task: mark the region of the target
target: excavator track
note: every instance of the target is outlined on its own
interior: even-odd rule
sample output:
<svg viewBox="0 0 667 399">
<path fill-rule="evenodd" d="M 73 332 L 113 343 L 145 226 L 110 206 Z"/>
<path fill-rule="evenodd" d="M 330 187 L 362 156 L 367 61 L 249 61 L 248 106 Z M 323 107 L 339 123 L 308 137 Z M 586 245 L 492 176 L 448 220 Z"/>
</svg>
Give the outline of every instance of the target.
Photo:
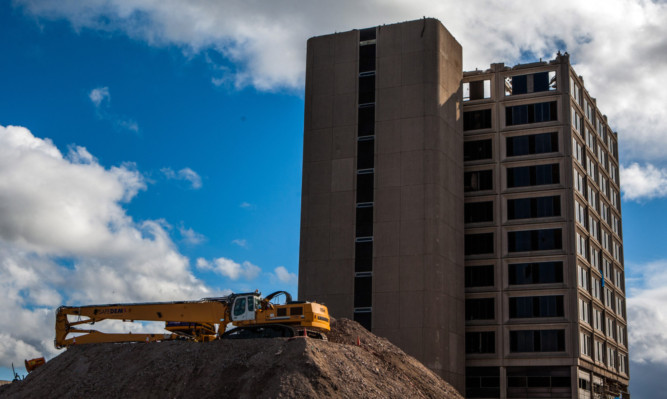
<svg viewBox="0 0 667 399">
<path fill-rule="evenodd" d="M 296 328 L 291 326 L 279 324 L 267 325 L 256 326 L 238 327 L 226 332 L 220 336 L 220 339 L 246 339 L 269 338 L 289 338 L 303 336 L 310 338 L 328 341 L 328 340 L 325 334 L 319 331 L 300 328 Z"/>
</svg>

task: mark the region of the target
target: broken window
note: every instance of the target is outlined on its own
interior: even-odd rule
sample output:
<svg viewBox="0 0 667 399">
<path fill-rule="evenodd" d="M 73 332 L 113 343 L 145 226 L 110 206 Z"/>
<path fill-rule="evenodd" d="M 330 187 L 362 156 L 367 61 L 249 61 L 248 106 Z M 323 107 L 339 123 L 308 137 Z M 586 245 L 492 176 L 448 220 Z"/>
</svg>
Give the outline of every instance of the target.
<svg viewBox="0 0 667 399">
<path fill-rule="evenodd" d="M 505 95 L 508 96 L 524 94 L 537 92 L 552 91 L 556 90 L 556 71 L 546 71 L 532 74 L 509 76 L 505 78 Z"/>
<path fill-rule="evenodd" d="M 479 80 L 477 81 L 467 82 L 463 83 L 463 101 L 466 101 L 482 99 L 487 99 L 491 98 L 491 80 Z"/>
</svg>

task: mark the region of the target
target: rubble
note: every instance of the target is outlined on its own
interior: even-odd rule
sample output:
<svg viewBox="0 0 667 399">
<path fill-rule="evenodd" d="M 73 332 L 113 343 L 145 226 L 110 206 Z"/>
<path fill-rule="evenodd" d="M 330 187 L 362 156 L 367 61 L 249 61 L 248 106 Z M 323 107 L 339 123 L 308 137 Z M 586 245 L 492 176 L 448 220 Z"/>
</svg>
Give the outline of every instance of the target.
<svg viewBox="0 0 667 399">
<path fill-rule="evenodd" d="M 128 397 L 157 398 L 217 398 L 222 397 L 245 398 L 265 397 L 272 398 L 463 398 L 456 390 L 416 360 L 385 339 L 375 336 L 353 321 L 342 319 L 333 322 L 328 342 L 303 337 L 244 340 L 224 340 L 205 343 L 183 342 L 167 342 L 144 344 L 97 344 L 73 346 L 32 373 L 23 381 L 0 387 L 0 398 L 45 397 L 72 398 L 105 398 Z"/>
</svg>

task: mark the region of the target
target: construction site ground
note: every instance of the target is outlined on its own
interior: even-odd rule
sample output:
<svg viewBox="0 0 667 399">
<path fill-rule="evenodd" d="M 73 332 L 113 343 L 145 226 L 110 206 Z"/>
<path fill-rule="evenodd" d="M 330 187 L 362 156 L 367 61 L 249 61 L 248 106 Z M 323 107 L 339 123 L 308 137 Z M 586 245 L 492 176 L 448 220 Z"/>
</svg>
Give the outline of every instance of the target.
<svg viewBox="0 0 667 399">
<path fill-rule="evenodd" d="M 0 398 L 119 398 L 299 398 L 463 398 L 455 389 L 416 360 L 385 339 L 375 336 L 353 321 L 346 319 L 333 321 L 328 341 L 305 338 L 285 338 L 217 341 L 205 343 L 183 342 L 178 341 L 143 344 L 97 344 L 73 346 L 28 375 L 25 380 L 0 387 Z"/>
</svg>

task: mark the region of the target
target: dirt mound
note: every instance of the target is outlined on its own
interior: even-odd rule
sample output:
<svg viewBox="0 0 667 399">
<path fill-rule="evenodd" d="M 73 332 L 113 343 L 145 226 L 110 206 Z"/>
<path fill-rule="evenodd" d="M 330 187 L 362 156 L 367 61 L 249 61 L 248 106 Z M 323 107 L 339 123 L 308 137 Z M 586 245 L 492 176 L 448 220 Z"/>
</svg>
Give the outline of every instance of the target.
<svg viewBox="0 0 667 399">
<path fill-rule="evenodd" d="M 281 398 L 305 398 L 328 397 L 357 398 L 462 398 L 456 390 L 414 359 L 386 340 L 375 336 L 353 321 L 342 319 L 333 322 L 328 342 L 306 338 L 238 340 L 225 340 L 206 343 L 168 342 L 145 344 L 104 344 L 73 346 L 32 373 L 23 381 L 0 387 L 0 397 L 13 398 L 33 397 L 92 398 L 140 397 L 145 398 L 253 398 L 258 397 Z M 357 337 L 361 344 L 357 347 Z"/>
</svg>

